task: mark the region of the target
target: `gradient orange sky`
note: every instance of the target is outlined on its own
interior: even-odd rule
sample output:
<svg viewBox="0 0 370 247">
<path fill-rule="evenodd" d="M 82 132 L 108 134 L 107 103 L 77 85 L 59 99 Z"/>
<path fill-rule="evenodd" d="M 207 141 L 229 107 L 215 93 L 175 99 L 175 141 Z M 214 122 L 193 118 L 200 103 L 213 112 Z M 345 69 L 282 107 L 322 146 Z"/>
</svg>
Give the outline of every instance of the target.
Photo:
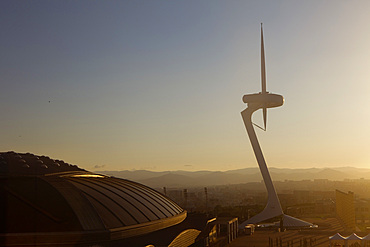
<svg viewBox="0 0 370 247">
<path fill-rule="evenodd" d="M 1 116 L 0 151 L 29 152 L 64 160 L 90 170 L 114 170 L 147 169 L 156 171 L 169 170 L 226 170 L 257 166 L 240 114 L 245 107 L 241 99 L 244 94 L 260 92 L 260 22 L 264 23 L 267 80 L 267 90 L 285 96 L 284 107 L 268 110 L 268 132 L 257 131 L 268 166 L 285 168 L 350 166 L 370 168 L 370 1 L 93 1 L 0 1 L 1 52 L 0 67 L 0 110 Z M 259 111 L 253 120 L 262 125 L 262 115 Z"/>
</svg>

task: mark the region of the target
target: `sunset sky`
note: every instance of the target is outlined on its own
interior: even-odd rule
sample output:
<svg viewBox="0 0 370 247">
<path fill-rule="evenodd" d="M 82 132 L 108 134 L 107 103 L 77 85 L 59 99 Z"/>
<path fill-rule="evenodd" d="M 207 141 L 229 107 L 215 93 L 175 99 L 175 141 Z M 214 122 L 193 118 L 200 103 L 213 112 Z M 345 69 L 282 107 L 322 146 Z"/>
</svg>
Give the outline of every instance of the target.
<svg viewBox="0 0 370 247">
<path fill-rule="evenodd" d="M 155 171 L 172 170 L 226 170 L 257 166 L 240 114 L 247 106 L 241 101 L 243 94 L 260 92 L 260 22 L 264 23 L 267 82 L 267 91 L 284 95 L 285 105 L 268 111 L 267 133 L 256 129 L 268 166 L 286 168 L 350 166 L 370 168 L 370 1 L 151 1 L 5 1 L 0 1 L 0 87 L 0 151 L 29 152 L 63 160 L 89 170 L 121 170 L 146 169 Z M 254 116 L 254 122 L 262 124 L 262 114 L 258 111 Z"/>
</svg>

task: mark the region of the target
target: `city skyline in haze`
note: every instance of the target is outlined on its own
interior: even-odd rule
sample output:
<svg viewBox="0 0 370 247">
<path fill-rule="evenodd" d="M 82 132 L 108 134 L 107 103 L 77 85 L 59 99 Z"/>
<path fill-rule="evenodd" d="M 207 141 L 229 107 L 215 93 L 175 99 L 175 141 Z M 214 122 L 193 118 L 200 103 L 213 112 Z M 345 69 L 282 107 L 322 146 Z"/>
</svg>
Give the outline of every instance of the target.
<svg viewBox="0 0 370 247">
<path fill-rule="evenodd" d="M 101 2 L 83 1 L 51 2 L 47 1 L 2 1 L 0 5 L 2 58 L 0 64 L 1 151 L 29 152 L 63 160 L 86 169 L 126 170 L 143 169 L 158 171 L 167 170 L 234 170 L 257 165 L 240 113 L 247 106 L 241 101 L 243 94 L 260 92 L 260 23 L 264 22 L 264 31 L 268 92 L 282 94 L 286 100 L 283 107 L 269 110 L 267 132 L 256 130 L 268 167 L 288 168 L 352 166 L 370 168 L 370 128 L 370 71 L 370 39 L 369 2 L 325 1 L 296 2 L 292 1 L 108 1 Z M 261 111 L 254 115 L 254 122 L 263 126 Z"/>
</svg>

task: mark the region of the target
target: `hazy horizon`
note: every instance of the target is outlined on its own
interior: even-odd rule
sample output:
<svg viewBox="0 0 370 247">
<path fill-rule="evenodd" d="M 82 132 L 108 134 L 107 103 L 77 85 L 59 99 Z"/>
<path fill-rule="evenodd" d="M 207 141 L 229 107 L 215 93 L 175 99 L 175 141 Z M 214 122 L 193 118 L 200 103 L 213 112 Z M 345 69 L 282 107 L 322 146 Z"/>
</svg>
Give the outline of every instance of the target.
<svg viewBox="0 0 370 247">
<path fill-rule="evenodd" d="M 250 166 L 242 168 L 233 169 L 215 170 L 205 169 L 195 170 L 178 169 L 180 170 L 160 170 L 140 169 L 131 168 L 133 169 L 114 170 L 111 170 L 105 169 L 104 170 L 105 166 L 101 167 L 95 167 L 90 170 L 95 171 L 118 171 L 116 172 L 123 171 L 128 171 L 132 172 L 137 171 L 161 172 L 177 172 L 181 171 L 188 172 L 222 172 L 238 170 L 247 169 L 253 168 L 258 170 L 259 173 L 260 169 L 257 164 L 256 166 Z M 275 167 L 273 166 L 268 168 L 271 170 L 277 169 L 284 170 L 288 170 L 286 169 L 292 170 L 303 169 L 301 170 L 318 169 L 353 169 L 366 170 L 370 170 L 370 168 L 366 167 L 354 167 L 350 166 L 332 167 L 299 167 L 295 168 L 289 167 Z"/>
<path fill-rule="evenodd" d="M 283 1 L 65 1 L 5 1 L 0 2 L 2 58 L 0 62 L 0 111 L 2 115 L 0 151 L 29 152 L 68 162 L 93 171 L 97 165 L 110 170 L 150 169 L 154 171 L 173 170 L 231 170 L 258 166 L 240 114 L 247 106 L 241 101 L 243 94 L 260 92 L 260 22 L 264 23 L 267 84 L 267 91 L 284 95 L 285 103 L 282 107 L 269 110 L 267 132 L 256 130 L 268 167 L 338 167 L 345 166 L 370 168 L 370 107 L 370 73 L 368 68 L 370 60 L 369 1 L 309 1 L 305 2 Z M 261 112 L 257 112 L 253 122 L 262 124 Z"/>
</svg>

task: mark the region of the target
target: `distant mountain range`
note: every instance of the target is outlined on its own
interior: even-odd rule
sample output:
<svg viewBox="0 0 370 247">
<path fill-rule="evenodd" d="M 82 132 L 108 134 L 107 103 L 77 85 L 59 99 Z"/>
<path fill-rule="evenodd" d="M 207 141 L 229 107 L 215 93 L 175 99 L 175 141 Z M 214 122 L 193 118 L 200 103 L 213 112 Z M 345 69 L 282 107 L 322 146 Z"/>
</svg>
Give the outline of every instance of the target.
<svg viewBox="0 0 370 247">
<path fill-rule="evenodd" d="M 252 182 L 260 182 L 262 178 L 258 167 L 254 168 L 249 168 L 225 171 L 221 172 L 222 171 L 168 171 L 156 172 L 144 170 L 135 170 L 131 171 L 127 170 L 121 171 L 98 171 L 97 173 L 123 178 L 139 182 L 154 188 L 161 188 L 161 187 L 176 188 L 206 186 L 236 184 Z M 292 180 L 297 181 L 304 180 L 325 179 L 339 181 L 346 179 L 358 179 L 362 178 L 366 179 L 370 179 L 370 169 L 349 167 L 339 167 L 337 168 L 318 168 L 298 169 L 276 168 L 269 168 L 273 180 L 276 181 Z"/>
</svg>

